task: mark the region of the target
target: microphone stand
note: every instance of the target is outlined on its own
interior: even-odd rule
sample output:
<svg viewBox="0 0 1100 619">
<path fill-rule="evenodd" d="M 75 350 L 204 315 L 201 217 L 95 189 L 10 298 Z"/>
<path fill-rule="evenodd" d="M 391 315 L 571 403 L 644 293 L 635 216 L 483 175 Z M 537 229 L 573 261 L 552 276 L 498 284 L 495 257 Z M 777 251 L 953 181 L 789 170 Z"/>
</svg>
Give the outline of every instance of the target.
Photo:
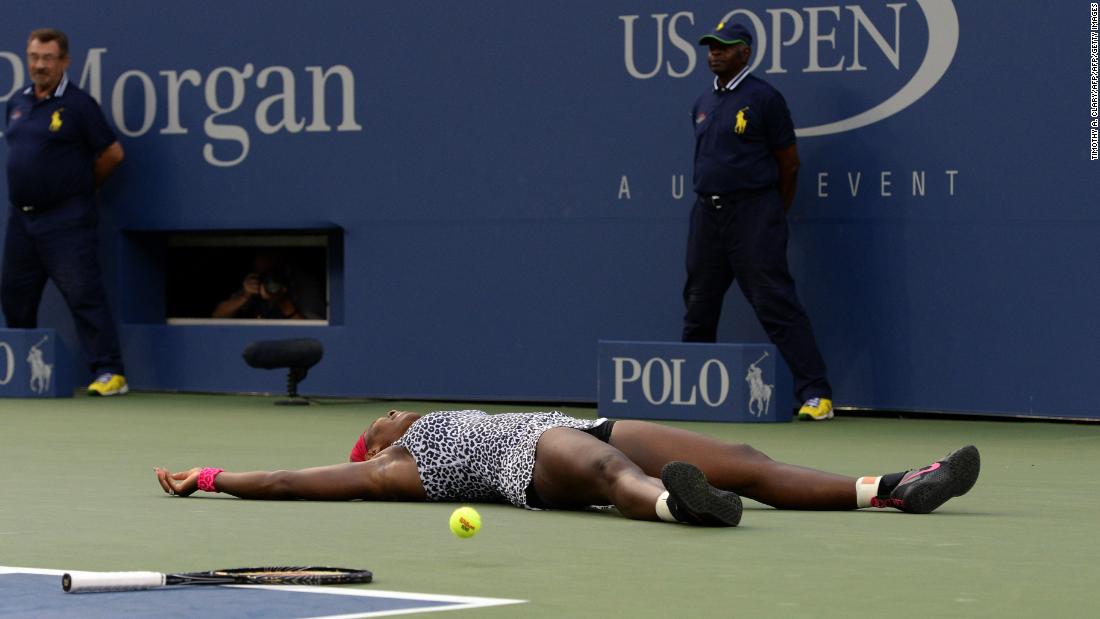
<svg viewBox="0 0 1100 619">
<path fill-rule="evenodd" d="M 293 367 L 288 370 L 287 385 L 288 397 L 275 401 L 275 405 L 310 405 L 310 401 L 298 395 L 298 383 L 306 377 L 309 369 L 302 367 Z"/>
</svg>

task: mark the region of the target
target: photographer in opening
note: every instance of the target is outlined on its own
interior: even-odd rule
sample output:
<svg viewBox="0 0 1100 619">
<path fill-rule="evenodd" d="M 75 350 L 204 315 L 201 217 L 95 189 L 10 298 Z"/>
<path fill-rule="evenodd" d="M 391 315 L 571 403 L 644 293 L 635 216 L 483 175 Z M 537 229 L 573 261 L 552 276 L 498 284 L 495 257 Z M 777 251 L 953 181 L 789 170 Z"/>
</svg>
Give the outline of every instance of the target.
<svg viewBox="0 0 1100 619">
<path fill-rule="evenodd" d="M 255 256 L 252 272 L 245 276 L 241 288 L 230 297 L 218 304 L 213 313 L 214 318 L 287 319 L 299 319 L 316 318 L 308 309 L 301 307 L 291 270 L 287 266 L 284 259 L 277 252 L 261 251 Z"/>
</svg>

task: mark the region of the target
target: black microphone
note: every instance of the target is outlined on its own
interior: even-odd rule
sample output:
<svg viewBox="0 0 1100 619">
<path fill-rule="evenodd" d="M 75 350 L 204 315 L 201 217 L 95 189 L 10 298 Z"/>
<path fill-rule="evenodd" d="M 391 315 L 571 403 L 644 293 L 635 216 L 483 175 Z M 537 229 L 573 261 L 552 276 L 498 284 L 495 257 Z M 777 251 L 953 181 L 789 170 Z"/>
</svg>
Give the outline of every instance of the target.
<svg viewBox="0 0 1100 619">
<path fill-rule="evenodd" d="M 246 363 L 251 367 L 263 369 L 292 368 L 300 368 L 307 369 L 317 364 L 323 356 L 323 347 L 320 341 L 310 338 L 298 338 L 292 339 L 261 341 L 251 343 L 244 350 L 242 355 Z"/>
<path fill-rule="evenodd" d="M 288 398 L 276 401 L 276 404 L 287 404 L 302 405 L 310 403 L 304 398 L 299 397 L 297 388 L 299 383 L 306 377 L 309 369 L 320 361 L 323 355 L 323 347 L 320 341 L 310 338 L 259 341 L 251 343 L 244 349 L 242 356 L 248 365 L 255 368 L 266 369 L 289 368 L 287 380 Z"/>
</svg>

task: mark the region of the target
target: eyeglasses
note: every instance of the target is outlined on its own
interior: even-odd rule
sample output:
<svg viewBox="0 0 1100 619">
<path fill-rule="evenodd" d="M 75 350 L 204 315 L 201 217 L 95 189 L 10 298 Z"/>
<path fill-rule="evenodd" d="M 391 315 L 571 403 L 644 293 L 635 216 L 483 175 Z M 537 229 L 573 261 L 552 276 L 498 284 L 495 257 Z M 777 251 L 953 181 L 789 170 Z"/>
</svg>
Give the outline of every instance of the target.
<svg viewBox="0 0 1100 619">
<path fill-rule="evenodd" d="M 34 64 L 40 61 L 47 64 L 52 64 L 60 60 L 60 56 L 52 54 L 46 54 L 42 55 L 36 54 L 28 54 L 27 59 L 29 63 Z"/>
</svg>

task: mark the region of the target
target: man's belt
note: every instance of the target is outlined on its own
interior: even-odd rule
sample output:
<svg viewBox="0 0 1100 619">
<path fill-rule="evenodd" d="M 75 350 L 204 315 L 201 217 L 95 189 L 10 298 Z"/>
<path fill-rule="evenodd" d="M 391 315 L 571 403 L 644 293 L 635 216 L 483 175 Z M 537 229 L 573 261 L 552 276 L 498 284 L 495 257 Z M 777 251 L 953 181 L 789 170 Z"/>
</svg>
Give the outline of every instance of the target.
<svg viewBox="0 0 1100 619">
<path fill-rule="evenodd" d="M 80 197 L 81 196 L 72 196 L 55 202 L 46 203 L 24 204 L 19 204 L 15 206 L 22 212 L 26 214 L 32 214 L 41 213 L 45 211 L 50 210 L 63 205 L 71 201 Z"/>
<path fill-rule="evenodd" d="M 700 200 L 705 204 L 717 210 L 721 210 L 723 206 L 729 206 L 740 200 L 760 195 L 775 190 L 774 186 L 738 190 L 731 193 L 719 194 L 697 194 Z"/>
</svg>

